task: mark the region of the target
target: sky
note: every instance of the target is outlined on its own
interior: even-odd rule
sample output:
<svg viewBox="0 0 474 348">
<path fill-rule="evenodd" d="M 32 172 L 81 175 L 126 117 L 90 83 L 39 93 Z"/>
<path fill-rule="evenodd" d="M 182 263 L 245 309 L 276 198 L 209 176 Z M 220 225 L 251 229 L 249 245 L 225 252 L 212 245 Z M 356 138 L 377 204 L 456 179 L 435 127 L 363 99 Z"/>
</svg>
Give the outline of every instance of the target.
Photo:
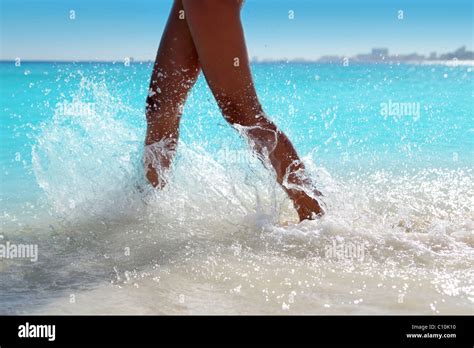
<svg viewBox="0 0 474 348">
<path fill-rule="evenodd" d="M 243 10 L 242 19 L 250 56 L 260 59 L 290 59 L 301 58 L 313 60 L 325 55 L 352 56 L 356 54 L 369 52 L 373 47 L 385 47 L 395 54 L 417 53 L 426 55 L 434 51 L 440 53 L 451 52 L 463 45 L 473 50 L 473 0 L 246 0 Z M 122 60 L 126 57 L 132 57 L 136 60 L 154 60 L 161 35 L 173 0 L 0 0 L 1 7 L 0 18 L 1 41 L 0 60 L 12 60 L 18 57 L 24 60 L 86 61 L 91 60 Z M 71 10 L 75 12 L 75 19 L 70 18 Z M 399 10 L 403 11 L 403 19 L 399 19 Z M 290 19 L 290 10 L 294 17 Z"/>
</svg>

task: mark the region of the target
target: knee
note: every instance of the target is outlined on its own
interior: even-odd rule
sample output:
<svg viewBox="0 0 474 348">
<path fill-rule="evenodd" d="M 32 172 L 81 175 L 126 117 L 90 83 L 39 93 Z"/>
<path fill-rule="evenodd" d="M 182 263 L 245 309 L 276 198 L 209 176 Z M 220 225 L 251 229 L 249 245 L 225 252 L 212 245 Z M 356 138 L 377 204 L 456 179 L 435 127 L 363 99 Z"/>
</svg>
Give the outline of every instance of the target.
<svg viewBox="0 0 474 348">
<path fill-rule="evenodd" d="M 147 117 L 159 111 L 160 105 L 160 103 L 158 99 L 154 94 L 150 93 L 149 93 L 146 99 L 146 107 Z"/>
<path fill-rule="evenodd" d="M 146 118 L 148 126 L 158 125 L 162 126 L 165 124 L 169 124 L 173 125 L 179 122 L 179 121 L 183 112 L 184 103 L 177 103 L 176 105 L 171 103 L 163 103 L 161 98 L 154 95 L 153 96 L 149 95 L 146 99 Z"/>
<path fill-rule="evenodd" d="M 248 100 L 243 96 L 229 96 L 222 93 L 220 94 L 215 94 L 217 102 L 223 116 L 228 123 L 232 125 L 237 125 L 249 127 L 267 123 L 269 122 L 261 106 L 258 101 L 252 100 L 253 101 Z"/>
<path fill-rule="evenodd" d="M 238 124 L 243 125 L 249 121 L 245 119 L 242 115 L 244 115 L 244 107 L 240 103 L 240 102 L 231 98 L 223 97 L 219 97 L 218 104 L 224 118 L 229 124 L 234 125 Z"/>
<path fill-rule="evenodd" d="M 247 127 L 255 125 L 257 123 L 259 116 L 257 113 L 252 110 L 249 110 L 245 107 L 237 102 L 220 102 L 219 105 L 221 109 L 222 114 L 224 118 L 230 125 L 235 126 L 239 125 Z"/>
</svg>

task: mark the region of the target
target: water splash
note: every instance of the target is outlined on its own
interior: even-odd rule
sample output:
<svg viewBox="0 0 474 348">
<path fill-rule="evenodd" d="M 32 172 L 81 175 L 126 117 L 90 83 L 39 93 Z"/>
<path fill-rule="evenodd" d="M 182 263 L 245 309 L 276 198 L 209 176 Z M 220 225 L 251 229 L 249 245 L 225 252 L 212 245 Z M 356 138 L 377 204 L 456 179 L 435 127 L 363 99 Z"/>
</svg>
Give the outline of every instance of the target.
<svg viewBox="0 0 474 348">
<path fill-rule="evenodd" d="M 83 79 L 72 102 L 93 103 L 93 111 L 78 115 L 64 115 L 59 112 L 43 126 L 32 152 L 35 176 L 52 210 L 69 227 L 56 229 L 59 250 L 67 249 L 79 261 L 69 266 L 70 260 L 55 260 L 53 250 L 49 261 L 64 270 L 64 276 L 82 267 L 95 270 L 95 278 L 84 275 L 81 281 L 99 285 L 90 293 L 90 303 L 82 309 L 86 312 L 208 313 L 212 312 L 305 313 L 464 313 L 472 311 L 474 296 L 472 266 L 474 259 L 473 213 L 474 173 L 469 169 L 431 168 L 395 171 L 348 172 L 344 175 L 337 175 L 318 165 L 311 155 L 304 158 L 308 173 L 318 178 L 318 185 L 325 194 L 328 213 L 320 220 L 296 224 L 297 218 L 289 200 L 275 182 L 274 175 L 249 151 L 235 145 L 229 152 L 212 151 L 200 145 L 200 139 L 191 137 L 178 144 L 175 162 L 164 190 L 155 190 L 145 183 L 143 168 L 143 130 L 121 114 L 126 113 L 140 114 L 141 110 L 131 110 L 112 94 L 105 83 Z M 68 313 L 69 309 L 54 301 L 41 311 Z M 102 284 L 111 272 L 113 276 L 112 286 Z M 122 251 L 126 247 L 132 250 L 131 257 L 124 257 Z M 125 305 L 119 307 L 110 298 L 120 298 Z M 215 294 L 211 301 L 217 306 L 209 307 L 209 293 Z M 181 306 L 175 304 L 180 295 L 185 299 Z"/>
</svg>

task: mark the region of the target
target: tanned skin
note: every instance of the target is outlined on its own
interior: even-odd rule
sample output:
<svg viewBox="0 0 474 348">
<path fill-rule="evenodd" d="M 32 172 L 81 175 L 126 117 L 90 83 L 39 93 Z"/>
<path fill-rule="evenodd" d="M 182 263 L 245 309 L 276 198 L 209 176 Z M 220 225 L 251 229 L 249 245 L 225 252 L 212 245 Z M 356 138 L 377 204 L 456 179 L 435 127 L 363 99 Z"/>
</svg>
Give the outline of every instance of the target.
<svg viewBox="0 0 474 348">
<path fill-rule="evenodd" d="M 304 166 L 287 136 L 267 117 L 257 96 L 252 77 L 240 14 L 243 0 L 175 0 L 159 47 L 152 74 L 146 108 L 147 128 L 145 157 L 155 157 L 152 161 L 145 159 L 145 170 L 147 179 L 154 187 L 163 188 L 166 183 L 164 173 L 169 169 L 175 153 L 179 135 L 179 125 L 183 106 L 190 90 L 202 71 L 225 119 L 245 136 L 253 150 L 262 161 L 270 163 L 275 172 L 277 180 L 292 201 L 301 221 L 307 219 L 314 219 L 325 214 L 316 197 L 322 194 L 314 188 L 307 190 L 309 180 L 306 175 Z"/>
</svg>

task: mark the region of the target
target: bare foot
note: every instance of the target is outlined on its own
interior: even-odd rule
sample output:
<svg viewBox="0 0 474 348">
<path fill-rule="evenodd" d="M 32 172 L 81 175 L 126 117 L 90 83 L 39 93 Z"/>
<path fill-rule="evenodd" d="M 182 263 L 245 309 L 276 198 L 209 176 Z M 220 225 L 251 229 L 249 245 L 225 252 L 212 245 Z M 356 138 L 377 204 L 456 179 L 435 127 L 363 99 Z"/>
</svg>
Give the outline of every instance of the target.
<svg viewBox="0 0 474 348">
<path fill-rule="evenodd" d="M 164 182 L 163 182 L 159 180 L 159 176 L 157 172 L 157 169 L 153 167 L 153 165 L 151 163 L 147 165 L 149 166 L 145 166 L 146 176 L 147 179 L 153 187 L 161 189 L 164 187 Z"/>
<path fill-rule="evenodd" d="M 295 208 L 299 216 L 300 222 L 304 220 L 314 220 L 321 216 L 325 213 L 320 204 L 317 198 L 323 195 L 322 193 L 316 189 L 314 184 L 309 176 L 308 176 L 302 163 L 298 160 L 293 162 L 292 165 L 288 167 L 284 180 L 283 186 L 289 197 L 293 202 Z"/>
<path fill-rule="evenodd" d="M 320 217 L 325 213 L 318 201 L 314 198 L 308 195 L 305 192 L 301 191 L 293 196 L 297 196 L 293 199 L 294 206 L 299 216 L 300 222 L 304 220 L 314 220 Z M 317 196 L 319 196 L 322 194 L 316 190 Z"/>
<path fill-rule="evenodd" d="M 176 151 L 176 143 L 171 139 L 165 139 L 160 141 L 145 145 L 144 152 L 144 167 L 146 177 L 152 186 L 161 189 L 167 184 L 167 176 L 172 159 Z"/>
</svg>

